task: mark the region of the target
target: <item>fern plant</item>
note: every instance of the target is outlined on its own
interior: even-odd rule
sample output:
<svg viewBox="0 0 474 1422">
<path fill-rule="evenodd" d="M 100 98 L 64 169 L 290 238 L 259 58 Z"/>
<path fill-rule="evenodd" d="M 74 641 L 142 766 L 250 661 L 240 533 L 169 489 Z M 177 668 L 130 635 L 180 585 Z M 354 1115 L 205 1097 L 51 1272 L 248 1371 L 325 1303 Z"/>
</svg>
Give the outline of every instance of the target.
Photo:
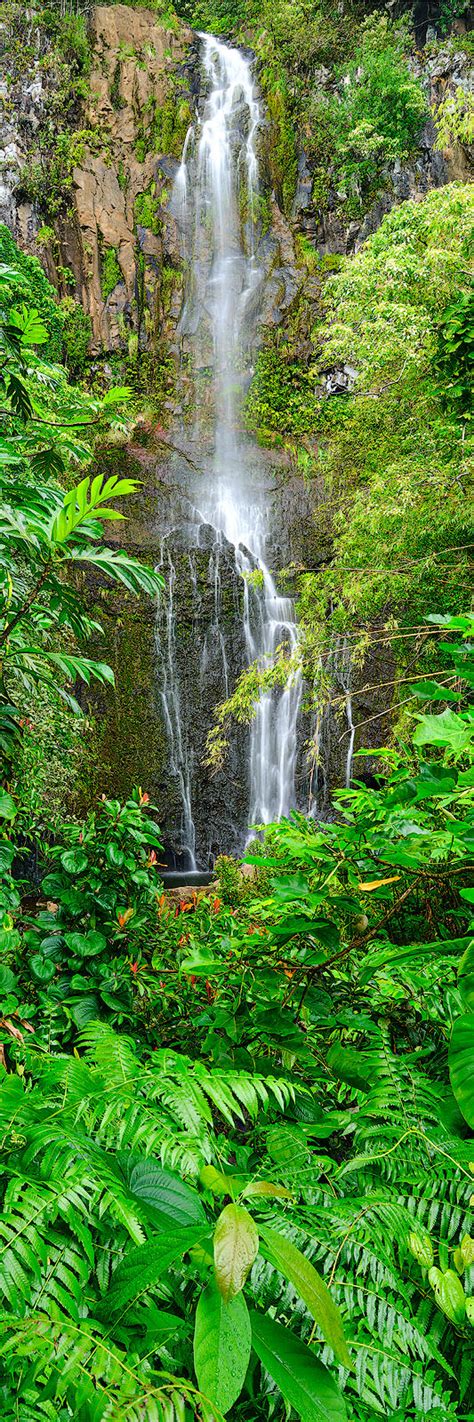
<svg viewBox="0 0 474 1422">
<path fill-rule="evenodd" d="M 26 932 L 81 945 L 102 934 L 104 957 L 125 943 L 137 912 L 137 950 L 164 1039 L 130 1002 L 126 1033 L 88 1014 L 48 1043 L 43 1031 L 27 1032 L 19 999 L 4 1018 L 0 1121 L 4 1177 L 0 1242 L 2 1307 L 1 1378 L 3 1412 L 8 1417 L 119 1417 L 245 1422 L 295 1415 L 305 1422 L 457 1420 L 473 1415 L 474 1241 L 472 1231 L 473 1023 L 470 861 L 472 837 L 472 719 L 466 692 L 471 678 L 467 619 L 454 619 L 445 630 L 455 643 L 451 701 L 440 683 L 417 685 L 414 744 L 378 792 L 361 786 L 338 796 L 339 819 L 323 827 L 298 818 L 271 829 L 252 855 L 257 871 L 251 892 L 227 885 L 225 906 L 217 896 L 177 912 L 159 891 L 153 828 L 139 794 L 126 809 L 108 804 L 54 852 L 53 902 Z M 17 969 L 22 939 L 6 902 L 7 971 Z M 45 1012 L 64 971 L 60 962 L 39 997 Z M 93 979 L 95 956 L 83 953 L 84 1000 Z M 8 794 L 0 804 L 6 826 L 14 823 L 15 805 Z"/>
<path fill-rule="evenodd" d="M 75 645 L 101 629 L 90 617 L 73 583 L 73 575 L 89 565 L 133 592 L 156 596 L 164 585 L 160 575 L 123 551 L 101 544 L 104 521 L 123 518 L 111 500 L 132 494 L 138 487 L 133 480 L 85 475 L 73 488 L 65 489 L 77 467 L 91 462 L 94 428 L 117 422 L 117 414 L 128 397 L 128 390 L 114 387 L 98 402 L 68 387 L 64 371 L 39 357 L 36 350 L 48 342 L 48 332 L 37 310 L 24 304 L 0 316 L 0 397 L 3 408 L 3 427 L 0 448 L 0 487 L 2 506 L 0 521 L 0 644 L 2 663 L 0 690 L 0 726 L 3 749 L 12 753 L 19 722 L 14 710 L 15 688 L 20 682 L 29 693 L 38 681 L 50 688 L 80 715 L 71 687 L 78 677 L 89 684 L 92 676 L 102 682 L 114 681 L 110 667 L 77 651 Z M 18 279 L 18 273 L 4 265 L 0 268 L 0 299 Z"/>
</svg>

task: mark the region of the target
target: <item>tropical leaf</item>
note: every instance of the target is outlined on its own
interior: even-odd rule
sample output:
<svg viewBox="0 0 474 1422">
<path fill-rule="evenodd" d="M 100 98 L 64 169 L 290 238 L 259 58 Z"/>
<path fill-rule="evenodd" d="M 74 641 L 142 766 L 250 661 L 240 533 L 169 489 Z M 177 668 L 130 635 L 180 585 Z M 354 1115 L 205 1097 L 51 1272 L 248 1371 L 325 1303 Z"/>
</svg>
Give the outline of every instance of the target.
<svg viewBox="0 0 474 1422">
<path fill-rule="evenodd" d="M 289 1330 L 269 1317 L 255 1311 L 251 1311 L 252 1344 L 262 1364 L 280 1389 L 285 1399 L 295 1411 L 302 1422 L 346 1422 L 347 1415 L 343 1397 L 336 1383 L 329 1372 L 317 1359 L 310 1349 Z"/>
<path fill-rule="evenodd" d="M 260 1230 L 266 1245 L 266 1254 L 272 1264 L 294 1285 L 338 1360 L 345 1367 L 351 1368 L 351 1359 L 344 1336 L 340 1313 L 326 1285 L 312 1264 L 292 1242 L 261 1222 Z"/>
<path fill-rule="evenodd" d="M 214 1234 L 214 1264 L 217 1286 L 225 1302 L 229 1302 L 243 1287 L 249 1272 L 258 1252 L 259 1242 L 258 1230 L 252 1218 L 244 1208 L 236 1204 L 229 1204 L 222 1212 L 217 1222 Z"/>
<path fill-rule="evenodd" d="M 138 1159 L 127 1153 L 121 1153 L 118 1159 L 130 1192 L 144 1206 L 147 1217 L 156 1228 L 169 1229 L 171 1220 L 179 1227 L 206 1224 L 206 1217 L 199 1195 L 177 1175 L 165 1169 L 151 1159 Z"/>
<path fill-rule="evenodd" d="M 107 1295 L 99 1307 L 100 1314 L 106 1317 L 124 1311 L 156 1285 L 158 1281 L 176 1261 L 180 1259 L 209 1232 L 206 1223 L 187 1228 L 177 1228 L 172 1235 L 162 1236 L 158 1244 L 152 1240 L 129 1251 L 114 1272 Z"/>
<path fill-rule="evenodd" d="M 244 1382 L 251 1351 L 251 1328 L 247 1306 L 241 1292 L 227 1303 L 212 1282 L 201 1295 L 197 1305 L 194 1338 L 194 1362 L 199 1387 L 206 1397 L 225 1414 L 239 1397 Z"/>
<path fill-rule="evenodd" d="M 457 1018 L 454 1024 L 449 1047 L 449 1071 L 452 1089 L 457 1102 L 464 1117 L 470 1126 L 474 1129 L 474 1012 L 469 1012 Z"/>
</svg>

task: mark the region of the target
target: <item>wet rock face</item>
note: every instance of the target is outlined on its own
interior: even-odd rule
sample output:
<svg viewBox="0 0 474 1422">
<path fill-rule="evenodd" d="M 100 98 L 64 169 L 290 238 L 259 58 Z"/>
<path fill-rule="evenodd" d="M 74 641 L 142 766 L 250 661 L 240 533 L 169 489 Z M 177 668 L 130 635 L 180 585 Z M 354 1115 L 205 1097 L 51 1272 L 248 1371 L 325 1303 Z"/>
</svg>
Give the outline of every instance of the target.
<svg viewBox="0 0 474 1422">
<path fill-rule="evenodd" d="M 94 687 L 83 692 L 84 701 L 97 721 L 102 769 L 100 789 L 115 795 L 127 795 L 135 783 L 146 789 L 157 808 L 169 866 L 185 869 L 189 861 L 181 848 L 186 837 L 183 805 L 189 793 L 196 833 L 196 860 L 205 869 L 213 854 L 242 852 L 249 812 L 249 728 L 234 726 L 223 770 L 211 774 L 205 762 L 207 736 L 213 725 L 215 711 L 227 693 L 232 691 L 246 659 L 243 629 L 243 581 L 236 571 L 234 548 L 223 540 L 217 545 L 215 530 L 196 514 L 210 465 L 210 449 L 187 444 L 190 465 L 174 451 L 168 454 L 150 430 L 145 435 L 146 447 L 102 450 L 100 456 L 100 469 L 141 479 L 140 493 L 127 501 L 127 545 L 132 552 L 161 568 L 167 588 L 156 608 L 106 584 L 96 575 L 88 581 L 89 598 L 106 634 L 91 651 L 112 664 L 116 683 L 115 690 Z M 288 470 L 285 457 L 256 451 L 254 477 L 264 483 L 268 499 L 279 506 L 279 531 L 272 548 L 272 567 L 299 563 L 311 553 L 306 532 L 314 527 L 307 495 L 301 480 Z M 308 804 L 308 775 L 304 746 L 310 731 L 309 718 L 301 717 L 297 775 L 298 803 L 303 810 Z M 107 531 L 110 542 L 120 541 L 122 531 L 112 524 Z"/>
<path fill-rule="evenodd" d="M 31 71 L 19 72 L 11 92 L 3 81 L 0 93 L 5 102 L 0 165 L 0 216 L 21 246 L 40 254 L 48 276 L 60 295 L 71 295 L 73 277 L 76 295 L 92 321 L 92 354 L 121 350 L 126 356 L 132 339 L 143 351 L 171 349 L 177 364 L 186 344 L 175 340 L 182 295 L 182 242 L 169 203 L 187 129 L 200 102 L 202 83 L 200 40 L 184 24 L 173 30 L 159 23 L 153 11 L 116 4 L 95 6 L 90 13 L 92 68 L 89 78 L 90 99 L 78 106 L 76 126 L 95 135 L 93 146 L 85 141 L 84 155 L 73 170 L 73 187 L 65 207 L 55 219 L 26 196 L 22 176 L 28 161 L 44 160 L 45 139 L 41 131 L 56 82 L 54 67 L 43 67 L 52 47 L 32 15 L 28 39 L 39 55 Z M 290 228 L 273 201 L 270 229 L 262 232 L 259 255 L 263 271 L 263 289 L 254 294 L 261 307 L 261 327 L 277 324 L 287 316 L 302 280 L 296 268 Z M 0 49 L 8 53 L 12 38 L 7 25 L 0 25 Z M 37 247 L 37 234 L 45 222 L 55 235 Z M 249 115 L 243 103 L 239 130 L 243 136 Z"/>
<path fill-rule="evenodd" d="M 45 95 L 44 82 L 37 64 L 20 74 L 12 87 L 5 76 L 9 68 L 9 54 L 11 41 L 10 28 L 7 21 L 0 18 L 0 104 L 2 115 L 0 143 L 0 222 L 5 224 L 25 244 L 34 241 L 37 229 L 30 206 L 23 204 L 17 193 L 20 175 L 43 116 Z M 26 19 L 24 30 L 25 46 L 30 38 L 30 27 Z"/>
</svg>

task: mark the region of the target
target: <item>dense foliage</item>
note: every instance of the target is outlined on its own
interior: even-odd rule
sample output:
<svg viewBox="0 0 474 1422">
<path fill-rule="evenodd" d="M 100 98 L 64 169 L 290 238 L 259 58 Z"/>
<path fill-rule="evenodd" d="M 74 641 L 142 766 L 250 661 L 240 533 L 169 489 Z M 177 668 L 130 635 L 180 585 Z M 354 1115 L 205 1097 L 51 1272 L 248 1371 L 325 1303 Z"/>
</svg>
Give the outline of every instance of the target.
<svg viewBox="0 0 474 1422">
<path fill-rule="evenodd" d="M 454 183 L 394 209 L 354 257 L 339 260 L 337 274 L 321 274 L 324 317 L 313 329 L 310 364 L 298 361 L 292 333 L 263 350 L 247 400 L 247 425 L 268 440 L 286 441 L 307 478 L 317 481 L 316 516 L 322 552 L 320 569 L 299 573 L 300 607 L 304 631 L 301 650 L 306 672 L 322 706 L 330 691 L 328 671 L 336 640 L 349 636 L 355 660 L 363 660 L 371 646 L 388 648 L 384 674 L 391 683 L 398 671 L 401 705 L 406 701 L 405 673 L 415 664 L 423 666 L 424 646 L 423 616 L 435 585 L 438 611 L 453 611 L 469 597 L 472 545 L 469 498 L 472 445 L 471 424 L 474 333 L 472 285 L 469 270 L 472 229 L 472 187 Z M 245 689 L 242 685 L 239 707 L 246 714 Z"/>
<path fill-rule="evenodd" d="M 83 562 L 123 581 L 131 591 L 157 592 L 158 575 L 100 541 L 103 517 L 116 519 L 124 481 L 87 473 L 95 434 L 119 410 L 127 392 L 114 390 L 102 403 L 68 385 L 63 370 L 43 358 L 50 335 L 37 309 L 7 300 L 19 274 L 4 267 L 5 311 L 2 327 L 4 542 L 5 565 L 3 745 L 7 778 L 1 796 L 1 1103 L 3 1159 L 1 1397 L 5 1419 L 156 1419 L 160 1422 L 281 1417 L 290 1409 L 305 1422 L 437 1416 L 451 1422 L 473 1406 L 471 1184 L 469 1127 L 473 1127 L 470 902 L 473 720 L 466 699 L 472 680 L 471 618 L 436 617 L 424 625 L 439 639 L 444 672 L 410 689 L 420 705 L 410 749 L 389 755 L 390 772 L 379 791 L 356 788 L 335 796 L 336 819 L 323 827 L 299 817 L 270 829 L 249 857 L 253 878 L 224 858 L 213 893 L 177 902 L 160 891 L 160 833 L 147 794 L 138 789 L 124 805 L 104 798 L 85 820 L 63 825 L 46 854 L 39 901 L 21 898 L 26 816 L 16 772 L 23 729 L 15 704 L 22 685 L 34 699 L 37 683 L 74 706 L 68 679 L 111 676 L 74 647 L 91 629 L 83 591 L 70 569 Z M 463 373 L 466 311 L 451 306 L 436 344 L 436 359 L 446 375 L 459 340 L 461 380 L 443 385 L 445 405 L 464 418 Z M 78 485 L 72 477 L 77 463 L 87 470 Z"/>
<path fill-rule="evenodd" d="M 91 568 L 121 583 L 131 592 L 157 593 L 162 587 L 162 577 L 119 549 L 102 545 L 103 522 L 123 517 L 108 501 L 135 492 L 135 482 L 85 473 L 77 486 L 70 476 L 91 464 L 93 434 L 105 425 L 124 426 L 119 412 L 129 392 L 114 387 L 99 401 L 67 384 L 65 370 L 38 355 L 38 349 L 51 343 L 51 338 L 37 308 L 11 305 L 8 299 L 11 288 L 22 291 L 22 277 L 17 271 L 5 266 L 0 271 L 0 292 L 6 292 L 5 310 L 0 328 L 0 388 L 3 405 L 3 435 L 0 448 L 0 475 L 2 499 L 0 542 L 2 550 L 0 640 L 2 652 L 0 692 L 0 745 L 7 762 L 22 725 L 16 706 L 22 687 L 30 696 L 36 685 L 44 684 L 79 712 L 79 707 L 69 688 L 77 679 L 114 680 L 109 667 L 77 652 L 76 645 L 101 628 L 90 616 L 78 591 L 82 572 Z"/>
<path fill-rule="evenodd" d="M 354 257 L 320 256 L 309 237 L 299 232 L 295 251 L 303 281 L 286 323 L 261 349 L 246 403 L 246 426 L 264 442 L 279 442 L 316 489 L 322 565 L 289 570 L 300 588 L 301 644 L 310 703 L 320 716 L 340 703 L 337 657 L 350 655 L 357 676 L 352 713 L 365 742 L 356 696 L 391 688 L 398 727 L 377 758 L 378 774 L 335 792 L 327 823 L 295 814 L 256 838 L 242 865 L 222 856 L 211 888 L 184 894 L 163 891 L 161 831 L 146 789 L 131 786 L 125 802 L 102 795 L 85 814 L 73 799 L 93 756 L 93 728 L 82 712 L 84 684 L 114 685 L 111 668 L 89 654 L 102 632 L 93 609 L 105 578 L 134 596 L 159 597 L 163 579 L 116 543 L 121 500 L 137 493 L 137 480 L 102 471 L 99 450 L 104 435 L 112 453 L 127 437 L 128 388 L 87 388 L 90 324 L 70 294 L 58 302 L 39 265 L 0 227 L 0 601 L 0 1320 L 0 1413 L 8 1422 L 375 1422 L 468 1422 L 474 1415 L 474 942 L 472 934 L 474 723 L 473 617 L 468 614 L 470 529 L 467 506 L 473 351 L 472 198 L 468 185 L 455 183 L 394 208 Z M 408 23 L 363 5 L 311 0 L 209 0 L 150 0 L 149 8 L 171 29 L 182 19 L 253 44 L 269 113 L 266 184 L 291 213 L 302 144 L 311 162 L 317 211 L 360 220 L 398 166 L 412 155 L 427 114 L 427 93 L 413 60 Z M 55 224 L 71 211 L 74 163 L 105 148 L 101 131 L 80 127 L 90 68 L 87 0 L 53 0 L 28 12 L 7 0 L 12 40 L 8 95 L 33 61 L 55 77 L 46 94 L 38 151 L 22 172 L 22 192 L 47 219 L 38 241 L 55 244 Z M 218 714 L 209 759 L 222 757 L 233 721 L 251 718 L 262 686 L 285 683 L 291 669 L 284 655 L 272 666 L 251 668 Z M 470 105 L 462 88 L 439 106 L 439 139 L 470 146 Z M 468 10 L 464 0 L 444 0 L 432 11 L 441 33 Z M 101 251 L 103 300 L 117 284 L 116 248 Z M 135 215 L 154 231 L 153 189 L 136 197 Z M 171 111 L 160 110 L 146 142 L 162 144 Z M 365 667 L 375 648 L 388 660 L 372 686 Z M 38 58 L 35 23 L 49 42 Z"/>
<path fill-rule="evenodd" d="M 474 723 L 465 701 L 473 676 L 470 619 L 437 619 L 447 665 L 444 677 L 415 689 L 434 709 L 417 713 L 411 749 L 395 757 L 383 788 L 338 793 L 338 820 L 322 828 L 299 817 L 272 829 L 250 857 L 255 877 L 243 880 L 234 862 L 222 860 L 213 896 L 175 903 L 159 892 L 159 841 L 147 795 L 139 792 L 125 805 L 104 802 L 83 826 L 72 826 L 53 850 L 41 911 L 28 919 L 9 876 L 14 847 L 2 842 L 3 887 L 2 1048 L 5 1067 L 0 1093 L 4 1161 L 2 1403 L 4 1418 L 159 1418 L 282 1417 L 280 1392 L 302 1420 L 469 1417 L 473 1403 L 471 1169 L 473 1022 L 469 923 Z M 16 802 L 3 793 L 0 812 L 15 829 Z"/>
</svg>

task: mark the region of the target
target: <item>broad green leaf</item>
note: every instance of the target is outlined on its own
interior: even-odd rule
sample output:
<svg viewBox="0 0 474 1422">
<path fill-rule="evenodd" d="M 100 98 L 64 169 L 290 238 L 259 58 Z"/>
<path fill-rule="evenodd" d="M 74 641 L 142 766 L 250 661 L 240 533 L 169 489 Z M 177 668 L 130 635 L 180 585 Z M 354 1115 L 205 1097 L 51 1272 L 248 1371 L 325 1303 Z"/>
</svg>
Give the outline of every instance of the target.
<svg viewBox="0 0 474 1422">
<path fill-rule="evenodd" d="M 94 956 L 101 952 L 103 952 L 107 945 L 105 937 L 97 931 L 92 930 L 85 935 L 75 932 L 64 934 L 65 943 L 71 952 L 82 958 Z"/>
<path fill-rule="evenodd" d="M 331 920 L 323 918 L 306 917 L 300 916 L 289 917 L 271 928 L 271 939 L 283 939 L 302 934 L 317 939 L 329 950 L 334 951 L 340 946 L 340 935 L 337 927 Z M 324 962 L 324 954 L 320 960 Z"/>
<path fill-rule="evenodd" d="M 371 1084 L 367 1058 L 355 1048 L 342 1046 L 341 1043 L 335 1043 L 328 1052 L 327 1057 L 328 1066 L 338 1080 L 345 1082 L 360 1091 L 368 1092 Z"/>
<path fill-rule="evenodd" d="M 194 1341 L 194 1363 L 199 1388 L 210 1401 L 224 1414 L 230 1409 L 240 1394 L 244 1382 L 251 1351 L 251 1333 L 250 1320 L 246 1303 L 241 1293 L 226 1303 L 214 1283 L 210 1283 L 201 1295 L 196 1310 Z"/>
<path fill-rule="evenodd" d="M 460 693 L 455 691 L 447 686 L 444 686 L 437 682 L 428 680 L 416 683 L 409 687 L 410 693 L 422 699 L 427 699 L 431 701 L 455 701 L 460 699 Z"/>
<path fill-rule="evenodd" d="M 207 955 L 205 951 L 196 950 L 180 962 L 180 971 L 187 975 L 208 977 L 216 973 L 227 973 L 228 969 L 226 963 L 218 960 Z"/>
<path fill-rule="evenodd" d="M 199 1179 L 204 1188 L 211 1191 L 214 1195 L 219 1196 L 229 1195 L 233 1198 L 241 1193 L 245 1184 L 246 1176 L 234 1176 L 228 1175 L 216 1169 L 217 1168 L 210 1164 L 203 1167 L 200 1173 Z"/>
<path fill-rule="evenodd" d="M 226 1303 L 241 1291 L 244 1285 L 249 1272 L 258 1252 L 259 1240 L 257 1228 L 252 1218 L 242 1206 L 230 1203 L 222 1212 L 218 1219 L 214 1234 L 214 1263 L 217 1286 Z"/>
<path fill-rule="evenodd" d="M 10 794 L 3 790 L 0 790 L 0 818 L 4 819 L 13 820 L 17 812 L 17 808 L 13 799 Z"/>
<path fill-rule="evenodd" d="M 100 1015 L 100 1010 L 97 997 L 93 994 L 86 994 L 82 991 L 80 998 L 68 1003 L 68 1009 L 72 1020 L 78 1029 L 82 1028 L 92 1021 L 96 1021 Z"/>
<path fill-rule="evenodd" d="M 118 844 L 112 841 L 106 846 L 105 852 L 107 861 L 112 868 L 120 868 L 124 865 L 125 856 L 123 851 Z"/>
<path fill-rule="evenodd" d="M 39 982 L 46 983 L 51 981 L 55 974 L 56 968 L 55 964 L 49 959 L 44 957 L 40 954 L 33 954 L 29 961 L 29 965 L 34 976 Z"/>
<path fill-rule="evenodd" d="M 148 1218 L 158 1227 L 167 1227 L 169 1232 L 170 1220 L 180 1227 L 195 1225 L 206 1224 L 206 1217 L 199 1195 L 177 1175 L 161 1166 L 158 1162 L 150 1158 L 138 1159 L 127 1152 L 121 1152 L 118 1161 L 127 1181 L 130 1192 L 144 1204 Z"/>
<path fill-rule="evenodd" d="M 413 741 L 415 745 L 435 744 L 448 747 L 458 754 L 467 747 L 472 739 L 474 728 L 461 716 L 449 709 L 438 715 L 417 716 L 419 723 L 413 735 Z"/>
<path fill-rule="evenodd" d="M 9 967 L 4 964 L 0 963 L 0 995 L 5 996 L 16 991 L 18 984 L 17 979 Z"/>
<path fill-rule="evenodd" d="M 453 1270 L 448 1270 L 444 1273 L 435 1267 L 429 1269 L 428 1277 L 429 1281 L 434 1290 L 436 1300 L 439 1306 L 451 1322 L 460 1325 L 464 1322 L 466 1310 L 466 1299 L 462 1283 Z"/>
<path fill-rule="evenodd" d="M 448 1056 L 451 1085 L 455 1097 L 462 1114 L 470 1126 L 474 1129 L 474 1012 L 470 1012 L 460 1016 L 455 1020 L 451 1037 Z"/>
<path fill-rule="evenodd" d="M 25 305 L 18 309 L 11 310 L 9 314 L 9 323 L 18 329 L 21 334 L 22 344 L 29 345 L 45 344 L 49 338 L 49 333 L 37 309 L 30 309 Z"/>
<path fill-rule="evenodd" d="M 474 940 L 471 941 L 464 954 L 459 965 L 458 974 L 458 983 L 463 1002 L 463 1006 L 469 1011 L 474 1011 Z"/>
<path fill-rule="evenodd" d="M 416 1231 L 411 1231 L 408 1237 L 408 1246 L 413 1256 L 422 1267 L 429 1267 L 433 1265 L 433 1248 L 429 1234 L 425 1231 L 418 1227 Z"/>
<path fill-rule="evenodd" d="M 88 862 L 87 856 L 82 849 L 72 849 L 64 852 L 61 856 L 61 863 L 66 872 L 72 875 L 81 873 L 87 868 Z"/>
<path fill-rule="evenodd" d="M 325 1283 L 307 1257 L 289 1240 L 261 1222 L 260 1231 L 267 1247 L 265 1251 L 271 1263 L 294 1285 L 338 1360 L 344 1366 L 350 1368 L 352 1364 L 344 1335 L 340 1313 Z"/>
<path fill-rule="evenodd" d="M 158 1242 L 151 1240 L 130 1250 L 118 1266 L 113 1275 L 108 1293 L 99 1306 L 100 1316 L 106 1316 L 120 1312 L 154 1286 L 171 1265 L 184 1256 L 208 1231 L 208 1227 L 206 1223 L 199 1226 L 187 1228 L 177 1228 Z"/>
<path fill-rule="evenodd" d="M 469 1234 L 465 1234 L 461 1241 L 460 1249 L 464 1264 L 468 1267 L 474 1263 L 474 1239 Z"/>
<path fill-rule="evenodd" d="M 347 1415 L 344 1400 L 338 1386 L 329 1372 L 318 1360 L 309 1348 L 303 1343 L 287 1328 L 268 1317 L 253 1310 L 250 1314 L 253 1347 L 262 1364 L 278 1386 L 285 1399 L 295 1410 L 302 1422 L 346 1422 Z"/>
<path fill-rule="evenodd" d="M 2 841 L 0 843 L 0 875 L 4 874 L 11 866 L 15 855 L 15 848 L 13 844 Z"/>
</svg>

